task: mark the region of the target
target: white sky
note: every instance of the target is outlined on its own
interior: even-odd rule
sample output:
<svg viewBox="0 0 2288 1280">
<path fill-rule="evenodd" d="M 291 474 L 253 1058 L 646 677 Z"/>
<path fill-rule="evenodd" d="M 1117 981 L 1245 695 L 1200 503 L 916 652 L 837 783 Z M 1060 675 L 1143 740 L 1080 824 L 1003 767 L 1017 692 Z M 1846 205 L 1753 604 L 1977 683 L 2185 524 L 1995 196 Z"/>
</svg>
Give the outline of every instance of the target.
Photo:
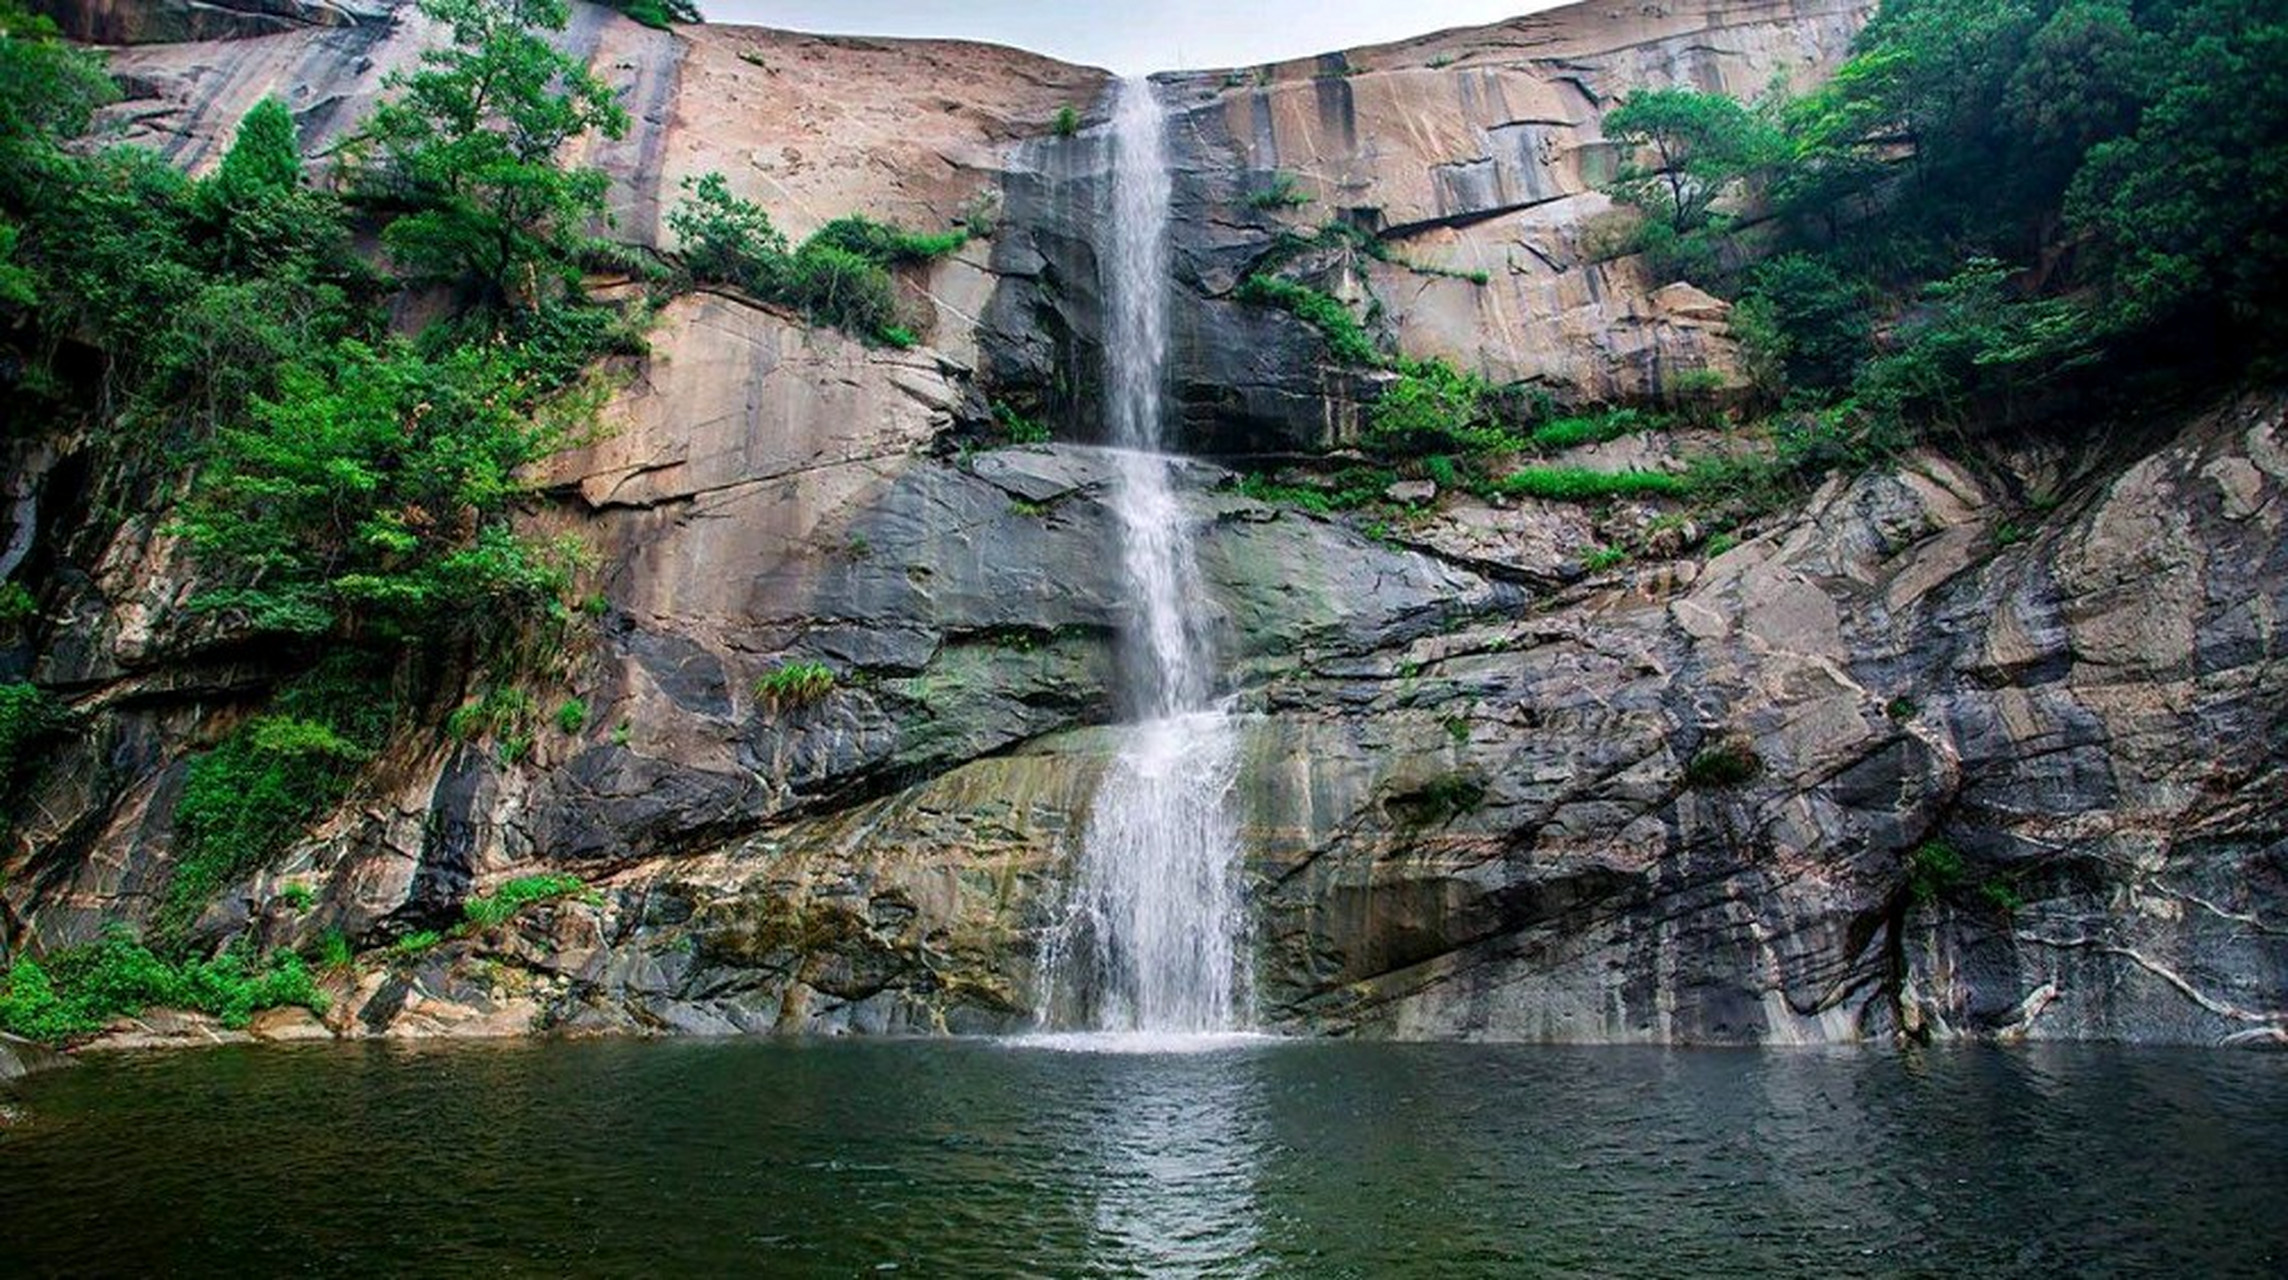
<svg viewBox="0 0 2288 1280">
<path fill-rule="evenodd" d="M 1400 39 L 1455 26 L 1477 25 L 1556 6 L 1561 0 L 1283 0 L 837 0 L 697 0 L 702 13 L 711 22 L 744 23 L 823 33 L 967 38 L 1020 47 L 1078 63 L 1108 67 L 1122 73 L 1243 66 Z"/>
</svg>

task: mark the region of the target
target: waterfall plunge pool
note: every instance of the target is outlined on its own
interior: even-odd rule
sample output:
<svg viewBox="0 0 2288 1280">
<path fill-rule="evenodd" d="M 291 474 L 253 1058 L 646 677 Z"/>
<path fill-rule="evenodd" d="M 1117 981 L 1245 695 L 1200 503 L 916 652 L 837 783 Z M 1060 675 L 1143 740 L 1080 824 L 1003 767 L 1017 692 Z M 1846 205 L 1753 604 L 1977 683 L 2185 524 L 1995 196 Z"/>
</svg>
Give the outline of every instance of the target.
<svg viewBox="0 0 2288 1280">
<path fill-rule="evenodd" d="M 1200 1053 L 1102 1052 L 1079 1036 L 1046 1047 L 995 1041 L 710 1041 L 274 1046 L 110 1056 L 24 1082 L 15 1101 L 30 1117 L 0 1135 L 0 1274 L 873 1275 L 1563 1276 L 2057 1274 L 2277 1275 L 2288 1262 L 2288 1055 L 2078 1046 L 1913 1051 L 1685 1050 L 1231 1040 Z"/>
</svg>

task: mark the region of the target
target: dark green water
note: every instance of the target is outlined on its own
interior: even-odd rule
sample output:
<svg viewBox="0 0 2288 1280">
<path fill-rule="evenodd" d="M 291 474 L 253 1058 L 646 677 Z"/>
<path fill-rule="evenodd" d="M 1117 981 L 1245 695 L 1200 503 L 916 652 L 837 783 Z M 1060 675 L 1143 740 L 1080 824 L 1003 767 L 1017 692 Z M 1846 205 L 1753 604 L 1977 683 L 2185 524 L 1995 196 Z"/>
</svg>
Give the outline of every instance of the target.
<svg viewBox="0 0 2288 1280">
<path fill-rule="evenodd" d="M 829 1275 L 1564 1275 L 2278 1275 L 2288 1268 L 2288 1056 L 2092 1048 L 1927 1052 L 1742 1052 L 1290 1043 L 1176 1056 L 1056 1052 L 977 1042 L 675 1042 L 231 1049 L 103 1060 L 28 1082 L 18 1099 L 33 1121 L 0 1137 L 0 1274 Z"/>
</svg>

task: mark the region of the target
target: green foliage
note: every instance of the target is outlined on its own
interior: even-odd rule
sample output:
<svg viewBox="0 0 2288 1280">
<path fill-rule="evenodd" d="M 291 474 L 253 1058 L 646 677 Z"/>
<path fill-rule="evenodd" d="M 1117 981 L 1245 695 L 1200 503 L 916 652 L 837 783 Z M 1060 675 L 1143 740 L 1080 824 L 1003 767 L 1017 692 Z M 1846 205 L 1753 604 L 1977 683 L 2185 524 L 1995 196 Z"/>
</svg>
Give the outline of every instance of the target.
<svg viewBox="0 0 2288 1280">
<path fill-rule="evenodd" d="M 1739 739 L 1727 739 L 1701 749 L 1688 761 L 1683 771 L 1683 781 L 1687 787 L 1700 790 L 1715 790 L 1736 788 L 1753 780 L 1761 774 L 1763 767 L 1761 759 L 1749 744 Z"/>
<path fill-rule="evenodd" d="M 582 732 L 588 723 L 590 712 L 587 703 L 582 699 L 574 697 L 566 700 L 558 709 L 554 718 L 559 731 L 568 735 L 576 735 Z"/>
<path fill-rule="evenodd" d="M 324 724 L 287 715 L 272 715 L 255 719 L 191 762 L 174 811 L 175 861 L 165 900 L 154 919 L 155 936 L 171 945 L 182 941 L 218 890 L 265 864 L 310 822 L 338 803 L 367 752 Z"/>
<path fill-rule="evenodd" d="M 1848 276 L 1832 262 L 1804 253 L 1785 254 L 1760 265 L 1752 272 L 1749 292 L 1740 305 L 1748 312 L 1735 318 L 1734 328 L 1747 340 L 1751 359 L 1766 362 L 1784 385 L 1820 391 L 1848 386 L 1870 347 L 1874 295 L 1863 281 Z"/>
<path fill-rule="evenodd" d="M 822 663 L 811 661 L 798 661 L 780 665 L 757 681 L 756 692 L 774 711 L 809 706 L 824 700 L 834 689 L 837 680 L 834 671 Z"/>
<path fill-rule="evenodd" d="M 419 930 L 400 937 L 390 948 L 391 955 L 398 959 L 413 959 L 424 955 L 441 944 L 444 940 L 441 932 L 434 930 Z"/>
<path fill-rule="evenodd" d="M 733 285 L 757 298 L 795 308 L 815 323 L 835 326 L 868 340 L 906 348 L 919 341 L 910 328 L 900 324 L 895 286 L 888 268 L 929 261 L 957 250 L 970 237 L 967 229 L 920 233 L 853 215 L 831 221 L 792 252 L 759 205 L 731 195 L 723 175 L 713 172 L 685 182 L 686 197 L 666 218 L 683 246 L 686 270 L 697 280 Z"/>
<path fill-rule="evenodd" d="M 1072 106 L 1068 104 L 1060 107 L 1054 119 L 1053 126 L 1054 133 L 1061 138 L 1071 138 L 1079 132 L 1081 125 L 1080 113 Z"/>
<path fill-rule="evenodd" d="M 1990 907 L 2005 916 L 2013 915 L 2024 907 L 2024 899 L 2015 887 L 2004 881 L 1989 879 L 1979 885 L 1979 896 Z"/>
<path fill-rule="evenodd" d="M 1337 363 L 1360 367 L 1376 367 L 1384 360 L 1350 309 L 1333 296 L 1277 276 L 1258 274 L 1245 278 L 1235 295 L 1242 302 L 1286 310 L 1320 332 Z"/>
<path fill-rule="evenodd" d="M 996 399 L 991 405 L 992 416 L 1002 435 L 1012 444 L 1045 444 L 1051 440 L 1051 431 L 1046 424 L 1023 414 L 1005 402 Z"/>
<path fill-rule="evenodd" d="M 1366 439 L 1367 449 L 1385 458 L 1400 458 L 1459 453 L 1463 454 L 1513 450 L 1518 444 L 1501 423 L 1494 389 L 1484 379 L 1437 360 L 1404 361 L 1396 380 L 1387 385 L 1370 410 Z"/>
<path fill-rule="evenodd" d="M 1718 533 L 1708 539 L 1703 549 L 1705 554 L 1712 559 L 1722 555 L 1740 546 L 1741 539 L 1735 534 L 1727 531 Z"/>
<path fill-rule="evenodd" d="M 761 206 L 731 194 L 724 174 L 712 172 L 683 179 L 684 198 L 666 215 L 666 223 L 678 238 L 686 271 L 697 281 L 734 285 L 758 297 L 768 297 L 778 285 L 777 275 L 788 252 L 787 242 Z"/>
<path fill-rule="evenodd" d="M 920 233 L 852 214 L 827 222 L 805 244 L 830 246 L 883 266 L 925 263 L 948 255 L 960 249 L 968 240 L 968 232 L 958 228 L 939 233 Z"/>
<path fill-rule="evenodd" d="M 1523 442 L 1528 449 L 1545 454 L 1616 439 L 1652 428 L 1654 424 L 1643 412 L 1634 409 L 1620 408 L 1587 415 L 1575 415 L 1554 419 L 1532 430 Z"/>
<path fill-rule="evenodd" d="M 557 48 L 546 34 L 563 30 L 569 17 L 565 0 L 418 0 L 421 13 L 451 31 L 450 43 L 424 51 L 418 70 L 391 73 L 383 85 L 393 96 L 371 116 L 350 150 L 353 189 L 375 205 L 402 210 L 383 229 L 383 242 L 397 262 L 417 279 L 473 281 L 489 302 L 535 307 L 577 285 L 579 257 L 588 242 L 587 225 L 604 216 L 608 177 L 601 169 L 564 167 L 558 157 L 567 144 L 591 132 L 611 140 L 624 136 L 630 120 L 609 87 L 591 73 L 583 60 Z"/>
<path fill-rule="evenodd" d="M 314 962 L 321 972 L 335 973 L 347 971 L 354 967 L 355 957 L 353 948 L 345 932 L 337 927 L 329 927 L 321 933 L 314 947 Z"/>
<path fill-rule="evenodd" d="M 675 23 L 694 24 L 704 20 L 693 0 L 601 0 L 606 4 L 619 10 L 638 23 L 661 30 L 667 30 Z"/>
<path fill-rule="evenodd" d="M 96 1033 L 118 1016 L 138 1016 L 147 1008 L 160 1007 L 192 1010 L 214 1015 L 225 1027 L 243 1028 L 256 1011 L 295 1004 L 322 1014 L 328 1002 L 299 956 L 281 951 L 259 961 L 244 948 L 232 948 L 211 959 L 163 960 L 124 931 L 114 928 L 97 941 L 56 952 L 43 963 L 19 954 L 0 983 L 0 1029 L 31 1039 L 55 1043 Z"/>
<path fill-rule="evenodd" d="M 1266 185 L 1247 194 L 1244 201 L 1248 207 L 1260 211 L 1270 211 L 1301 207 L 1311 202 L 1312 197 L 1301 191 L 1294 175 L 1282 171 L 1274 173 Z"/>
<path fill-rule="evenodd" d="M 1392 796 L 1386 806 L 1402 827 L 1413 828 L 1442 824 L 1482 807 L 1487 791 L 1484 779 L 1470 773 L 1457 772 L 1439 775 L 1417 788 Z"/>
<path fill-rule="evenodd" d="M 1583 558 L 1583 572 L 1591 574 L 1600 573 L 1626 563 L 1631 557 L 1627 549 L 1619 547 L 1601 547 L 1591 552 Z"/>
<path fill-rule="evenodd" d="M 1976 415 L 2006 411 L 2011 399 L 2090 357 L 2091 333 L 2082 310 L 2072 299 L 2017 297 L 2009 284 L 2010 268 L 1993 258 L 1972 258 L 1953 276 L 1925 288 L 1926 310 L 1903 329 L 1895 349 L 1872 361 L 1857 382 L 1856 398 L 1860 405 L 1888 419 L 1964 423 Z"/>
<path fill-rule="evenodd" d="M 13 807 L 16 797 L 45 761 L 48 746 L 67 729 L 70 720 L 62 703 L 47 691 L 24 681 L 0 681 L 0 806 Z"/>
<path fill-rule="evenodd" d="M 1962 855 L 1951 845 L 1941 840 L 1932 840 L 1917 846 L 1907 854 L 1907 886 L 1911 897 L 1917 904 L 1928 907 L 1966 880 L 1966 865 Z"/>
<path fill-rule="evenodd" d="M 1734 317 L 1762 384 L 1822 403 L 1848 395 L 1885 431 L 1931 422 L 1963 427 L 2068 403 L 2052 394 L 2097 365 L 2157 368 L 2162 378 L 2232 370 L 2279 347 L 2278 283 L 2288 272 L 2288 14 L 2249 0 L 1886 0 L 1830 82 L 1767 111 L 1785 142 L 1761 172 L 1794 249 L 1756 272 Z M 1905 321 L 1889 336 L 1878 325 L 1887 310 Z"/>
<path fill-rule="evenodd" d="M 470 898 L 464 902 L 464 916 L 474 927 L 487 928 L 504 923 L 527 906 L 567 898 L 575 898 L 600 902 L 600 898 L 579 876 L 570 874 L 537 874 L 510 879 L 489 893 Z"/>
<path fill-rule="evenodd" d="M 1323 515 L 1367 506 L 1382 500 L 1383 493 L 1396 478 L 1394 472 L 1373 468 L 1348 468 L 1333 475 L 1325 487 L 1317 487 L 1279 484 L 1269 476 L 1258 473 L 1242 476 L 1238 486 L 1240 492 L 1253 500 L 1298 508 Z"/>
<path fill-rule="evenodd" d="M 39 606 L 36 597 L 21 581 L 11 579 L 0 583 L 0 626 L 11 626 L 31 620 L 39 615 Z"/>
<path fill-rule="evenodd" d="M 1668 473 L 1638 470 L 1608 472 L 1577 468 L 1528 467 L 1494 481 L 1493 489 L 1511 495 L 1559 501 L 1588 501 L 1616 497 L 1679 497 L 1690 493 L 1693 484 L 1687 477 Z"/>
<path fill-rule="evenodd" d="M 1605 136 L 1634 152 L 1622 165 L 1612 186 L 1615 197 L 1642 210 L 1655 223 L 1680 236 L 1710 225 L 1715 202 L 1738 191 L 1758 169 L 1775 161 L 1780 151 L 1781 141 L 1769 123 L 1729 96 L 1681 88 L 1634 91 L 1603 120 Z"/>
<path fill-rule="evenodd" d="M 248 721 L 190 763 L 173 814 L 175 868 L 154 921 L 154 939 L 170 948 L 182 942 L 217 891 L 266 864 L 310 823 L 339 804 L 360 766 L 386 738 L 397 712 L 391 701 L 374 695 L 360 655 L 346 651 L 281 690 L 270 713 Z"/>
<path fill-rule="evenodd" d="M 1917 703 L 1911 698 L 1902 695 L 1891 699 L 1887 702 L 1884 709 L 1886 717 L 1897 723 L 1912 720 L 1919 710 Z"/>
<path fill-rule="evenodd" d="M 315 892 L 311 886 L 305 883 L 295 882 L 281 887 L 276 896 L 277 900 L 296 912 L 306 912 L 314 905 L 316 898 Z"/>
<path fill-rule="evenodd" d="M 524 726 L 536 709 L 531 695 L 520 689 L 498 685 L 488 688 L 477 700 L 463 704 L 448 716 L 446 725 L 447 733 L 458 740 L 469 741 L 514 734 Z"/>
<path fill-rule="evenodd" d="M 433 359 L 401 340 L 376 348 L 345 340 L 324 366 L 289 365 L 279 374 L 280 395 L 255 399 L 249 419 L 219 431 L 177 527 L 210 571 L 210 587 L 193 600 L 193 607 L 230 612 L 255 629 L 314 635 L 340 630 L 353 618 L 385 635 L 413 637 L 463 634 L 480 620 L 501 624 L 528 618 L 555 602 L 568 587 L 575 550 L 522 538 L 510 526 L 514 502 L 527 491 L 521 468 L 579 436 L 593 416 L 593 398 L 536 400 L 511 348 L 465 346 Z"/>
<path fill-rule="evenodd" d="M 290 111 L 283 100 L 273 96 L 262 99 L 242 120 L 235 141 L 224 156 L 213 181 L 214 197 L 227 208 L 244 208 L 296 191 L 302 186 L 303 170 L 298 134 Z"/>
</svg>

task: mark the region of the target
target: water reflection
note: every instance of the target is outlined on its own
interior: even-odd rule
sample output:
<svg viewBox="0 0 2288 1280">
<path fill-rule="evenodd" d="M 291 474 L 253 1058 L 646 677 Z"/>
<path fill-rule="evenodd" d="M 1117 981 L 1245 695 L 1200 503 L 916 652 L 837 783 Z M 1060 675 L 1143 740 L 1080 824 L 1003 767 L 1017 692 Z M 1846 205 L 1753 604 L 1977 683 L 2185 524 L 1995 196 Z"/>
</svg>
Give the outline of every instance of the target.
<svg viewBox="0 0 2288 1280">
<path fill-rule="evenodd" d="M 17 1101 L 34 1119 L 0 1137 L 0 1274 L 389 1274 L 769 1275 L 1302 1276 L 1310 1277 L 2054 1274 L 2283 1275 L 2288 1258 L 2288 1056 L 2057 1047 L 2010 1052 L 1701 1052 L 1227 1041 L 1182 1054 L 1132 1038 L 1072 1037 L 1020 1047 L 1002 1043 L 461 1045 L 413 1053 L 358 1046 L 220 1051 L 97 1061 L 27 1083 Z"/>
<path fill-rule="evenodd" d="M 1268 1126 L 1261 1057 L 1244 1044 L 1228 1044 L 1205 1051 L 1177 1053 L 1108 1053 L 1095 1055 L 1088 1102 L 1093 1122 L 1073 1135 L 1084 1147 L 1073 1152 L 1069 1166 L 1096 1170 L 1089 1270 L 1100 1274 L 1253 1276 L 1267 1273 L 1261 1251 L 1263 1212 L 1260 1185 Z"/>
</svg>

